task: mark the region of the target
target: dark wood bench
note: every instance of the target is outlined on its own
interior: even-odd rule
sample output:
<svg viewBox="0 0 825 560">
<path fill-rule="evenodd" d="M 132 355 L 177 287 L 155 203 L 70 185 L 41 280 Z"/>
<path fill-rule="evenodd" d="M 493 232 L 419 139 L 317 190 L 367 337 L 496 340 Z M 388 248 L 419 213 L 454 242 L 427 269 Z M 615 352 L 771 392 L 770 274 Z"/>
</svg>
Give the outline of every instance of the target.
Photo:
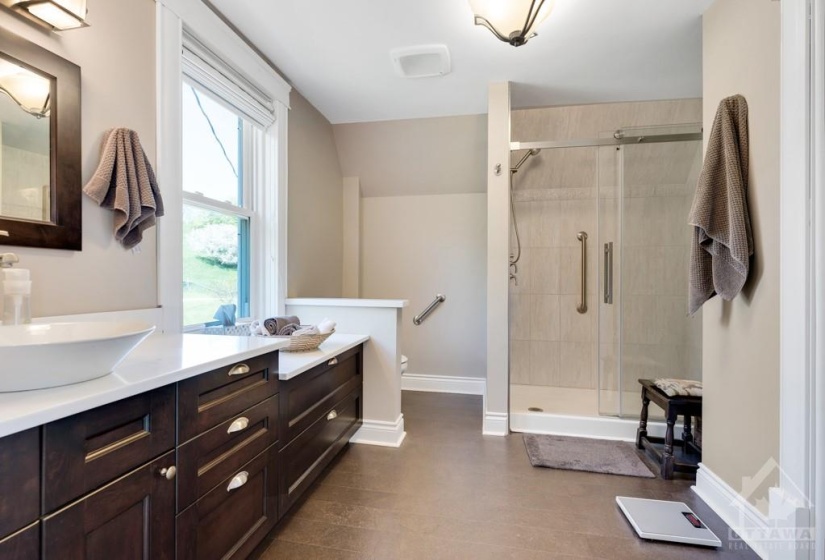
<svg viewBox="0 0 825 560">
<path fill-rule="evenodd" d="M 636 445 L 640 449 L 644 449 L 652 453 L 661 465 L 661 476 L 665 479 L 672 479 L 674 472 L 695 474 L 701 459 L 701 450 L 694 444 L 691 429 L 692 419 L 702 415 L 702 398 L 691 396 L 675 396 L 671 397 L 656 387 L 653 380 L 640 378 L 639 382 L 642 386 L 642 407 L 639 427 L 637 431 Z M 648 410 L 651 401 L 664 410 L 667 425 L 665 438 L 650 437 L 647 432 Z M 684 426 L 681 440 L 674 439 L 674 427 L 679 416 L 684 416 Z M 681 447 L 674 452 L 674 445 Z"/>
</svg>

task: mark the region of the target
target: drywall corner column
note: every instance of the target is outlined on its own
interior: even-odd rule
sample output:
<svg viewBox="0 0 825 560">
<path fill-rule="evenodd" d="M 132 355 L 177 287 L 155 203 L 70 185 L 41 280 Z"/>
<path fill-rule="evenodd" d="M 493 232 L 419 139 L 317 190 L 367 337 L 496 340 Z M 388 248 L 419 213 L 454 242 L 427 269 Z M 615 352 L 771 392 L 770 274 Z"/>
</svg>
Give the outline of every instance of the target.
<svg viewBox="0 0 825 560">
<path fill-rule="evenodd" d="M 506 82 L 490 84 L 488 102 L 487 214 L 488 218 L 487 249 L 487 374 L 484 407 L 483 434 L 504 436 L 508 433 L 509 354 L 508 283 L 510 211 L 509 207 L 510 113 L 510 85 Z"/>
<path fill-rule="evenodd" d="M 356 177 L 343 177 L 343 245 L 342 298 L 360 298 L 360 252 L 361 230 L 361 196 L 360 179 Z"/>
<path fill-rule="evenodd" d="M 739 296 L 727 303 L 717 296 L 703 305 L 703 465 L 716 475 L 717 487 L 724 487 L 760 516 L 768 517 L 769 488 L 780 482 L 783 468 L 794 473 L 794 463 L 777 465 L 780 452 L 780 273 L 783 268 L 779 239 L 797 235 L 797 226 L 785 223 L 780 227 L 780 192 L 798 188 L 795 184 L 780 183 L 781 94 L 781 17 L 795 3 L 755 2 L 748 0 L 717 0 L 703 15 L 703 85 L 705 137 L 710 133 L 717 107 L 724 97 L 742 94 L 748 101 L 750 167 L 747 198 L 753 232 L 754 256 L 748 281 Z M 785 271 L 801 277 L 805 272 L 794 267 Z M 797 213 L 793 219 L 796 224 L 803 222 Z M 804 403 L 795 401 L 791 406 L 802 407 Z"/>
</svg>

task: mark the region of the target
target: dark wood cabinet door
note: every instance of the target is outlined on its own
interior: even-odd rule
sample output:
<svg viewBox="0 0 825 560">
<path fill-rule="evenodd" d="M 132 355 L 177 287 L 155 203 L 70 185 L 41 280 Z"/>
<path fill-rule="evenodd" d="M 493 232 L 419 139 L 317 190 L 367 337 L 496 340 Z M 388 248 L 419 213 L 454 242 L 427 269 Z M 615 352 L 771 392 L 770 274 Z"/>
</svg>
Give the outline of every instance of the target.
<svg viewBox="0 0 825 560">
<path fill-rule="evenodd" d="M 43 560 L 175 560 L 175 481 L 163 476 L 162 471 L 174 465 L 175 452 L 170 452 L 157 460 L 130 473 L 43 520 Z"/>
<path fill-rule="evenodd" d="M 5 560 L 38 560 L 40 557 L 40 524 L 39 522 L 12 535 L 0 540 L 0 559 Z"/>
<path fill-rule="evenodd" d="M 278 393 L 279 381 L 277 372 L 278 366 L 278 351 L 236 363 L 180 382 L 178 386 L 178 399 L 179 417 L 178 442 L 183 443 L 228 420 L 245 410 Z"/>
<path fill-rule="evenodd" d="M 193 505 L 179 515 L 177 521 L 177 560 L 217 560 L 244 559 L 250 554 L 277 522 L 278 514 L 278 453 L 274 445 L 235 472 Z"/>
<path fill-rule="evenodd" d="M 175 444 L 175 385 L 169 386 L 132 397 L 47 424 L 43 427 L 44 461 L 43 512 L 48 513 L 138 467 L 172 449 Z"/>
<path fill-rule="evenodd" d="M 0 439 L 0 540 L 37 520 L 40 512 L 40 428 L 36 428 L 8 436 Z"/>
<path fill-rule="evenodd" d="M 362 426 L 362 387 L 358 389 L 330 408 L 326 409 L 323 416 L 280 451 L 280 499 L 279 506 L 282 513 L 287 511 L 333 459 L 348 443 L 351 437 Z"/>
</svg>

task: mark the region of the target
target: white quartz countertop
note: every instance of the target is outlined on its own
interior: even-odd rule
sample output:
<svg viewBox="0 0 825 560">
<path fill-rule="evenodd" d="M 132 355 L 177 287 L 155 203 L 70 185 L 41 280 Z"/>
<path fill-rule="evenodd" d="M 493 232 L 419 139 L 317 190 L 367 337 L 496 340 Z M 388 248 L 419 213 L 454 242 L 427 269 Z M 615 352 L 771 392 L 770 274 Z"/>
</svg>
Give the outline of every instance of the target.
<svg viewBox="0 0 825 560">
<path fill-rule="evenodd" d="M 8 435 L 145 392 L 287 346 L 288 342 L 283 339 L 262 337 L 241 337 L 189 334 L 156 334 L 149 337 L 128 356 L 111 375 L 72 385 L 47 389 L 0 394 L 0 437 Z"/>
<path fill-rule="evenodd" d="M 365 335 L 333 334 L 316 350 L 305 352 L 279 352 L 279 380 L 289 380 L 314 367 L 328 361 L 333 357 L 369 340 L 370 337 Z"/>
<path fill-rule="evenodd" d="M 287 306 L 293 305 L 298 306 L 329 307 L 353 307 L 376 308 L 403 308 L 408 306 L 409 300 L 377 299 L 359 299 L 337 298 L 290 298 L 285 301 Z"/>
</svg>

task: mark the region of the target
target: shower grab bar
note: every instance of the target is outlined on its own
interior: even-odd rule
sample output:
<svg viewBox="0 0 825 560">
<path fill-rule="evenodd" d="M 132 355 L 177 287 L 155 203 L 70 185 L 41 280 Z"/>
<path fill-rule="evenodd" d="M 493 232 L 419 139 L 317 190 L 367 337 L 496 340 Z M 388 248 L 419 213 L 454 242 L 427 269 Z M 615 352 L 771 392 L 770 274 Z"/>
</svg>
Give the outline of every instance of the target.
<svg viewBox="0 0 825 560">
<path fill-rule="evenodd" d="M 414 317 L 413 322 L 416 326 L 420 325 L 434 310 L 435 308 L 446 300 L 446 296 L 442 294 L 437 294 L 437 295 L 433 302 L 431 302 L 423 312 L 418 315 Z"/>
<path fill-rule="evenodd" d="M 587 240 L 588 236 L 586 232 L 581 231 L 577 233 L 577 238 L 581 244 L 581 298 L 579 306 L 577 308 L 578 313 L 584 314 L 588 311 L 586 294 L 587 290 Z"/>
<path fill-rule="evenodd" d="M 613 284 L 614 280 L 613 265 L 613 242 L 604 243 L 604 304 L 613 304 Z"/>
</svg>

